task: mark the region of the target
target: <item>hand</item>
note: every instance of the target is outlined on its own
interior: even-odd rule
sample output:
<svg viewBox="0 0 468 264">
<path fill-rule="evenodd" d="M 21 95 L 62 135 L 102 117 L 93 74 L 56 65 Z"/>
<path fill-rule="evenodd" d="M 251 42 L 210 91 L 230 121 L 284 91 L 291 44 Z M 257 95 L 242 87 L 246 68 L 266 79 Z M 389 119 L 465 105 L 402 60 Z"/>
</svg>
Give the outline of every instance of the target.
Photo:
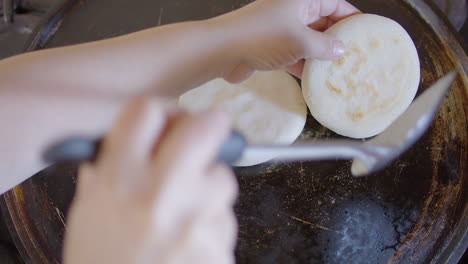
<svg viewBox="0 0 468 264">
<path fill-rule="evenodd" d="M 288 67 L 289 71 L 296 76 L 301 77 L 304 63 L 303 59 L 313 58 L 327 60 L 336 59 L 345 54 L 345 48 L 343 43 L 331 36 L 321 32 L 340 20 L 353 14 L 359 13 L 359 10 L 344 0 L 259 0 L 231 13 L 213 19 L 213 21 L 221 24 L 225 31 L 232 35 L 232 45 L 231 52 L 238 52 L 240 60 L 232 71 L 225 75 L 226 80 L 234 83 L 242 81 L 249 77 L 256 70 L 274 70 Z"/>
<path fill-rule="evenodd" d="M 139 100 L 131 104 L 124 112 L 103 144 L 102 151 L 96 163 L 83 165 L 80 169 L 76 196 L 69 214 L 65 244 L 64 263 L 114 263 L 234 263 L 233 255 L 237 227 L 232 208 L 237 192 L 236 182 L 230 170 L 223 165 L 214 163 L 220 144 L 229 134 L 228 118 L 219 112 L 207 112 L 195 115 L 183 113 L 171 114 L 161 102 Z"/>
</svg>

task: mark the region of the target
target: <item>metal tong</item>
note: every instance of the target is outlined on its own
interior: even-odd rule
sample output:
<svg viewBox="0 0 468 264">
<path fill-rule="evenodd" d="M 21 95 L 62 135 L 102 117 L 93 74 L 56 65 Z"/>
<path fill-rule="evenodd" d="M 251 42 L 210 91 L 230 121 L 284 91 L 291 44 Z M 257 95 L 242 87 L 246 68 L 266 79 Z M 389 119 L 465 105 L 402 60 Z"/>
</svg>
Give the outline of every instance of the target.
<svg viewBox="0 0 468 264">
<path fill-rule="evenodd" d="M 365 142 L 353 140 L 339 140 L 315 141 L 311 143 L 306 143 L 287 145 L 249 145 L 243 136 L 237 132 L 233 132 L 220 149 L 218 157 L 219 161 L 232 165 L 242 157 L 253 157 L 267 154 L 277 157 L 273 160 L 290 161 L 338 159 L 353 159 L 351 171 L 354 176 L 361 176 L 376 172 L 383 168 L 408 149 L 426 132 L 433 120 L 448 91 L 457 76 L 456 72 L 452 71 L 434 84 L 414 100 L 408 109 L 381 134 Z M 98 155 L 101 140 L 95 140 L 87 138 L 69 138 L 55 144 L 44 152 L 44 158 L 47 162 L 70 161 L 91 161 Z"/>
</svg>

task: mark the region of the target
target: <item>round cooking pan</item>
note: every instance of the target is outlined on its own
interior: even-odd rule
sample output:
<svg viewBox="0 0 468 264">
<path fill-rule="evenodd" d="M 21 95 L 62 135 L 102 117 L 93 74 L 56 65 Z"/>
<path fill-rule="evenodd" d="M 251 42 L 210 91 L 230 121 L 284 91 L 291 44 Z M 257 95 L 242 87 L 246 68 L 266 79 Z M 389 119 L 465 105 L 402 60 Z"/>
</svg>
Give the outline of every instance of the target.
<svg viewBox="0 0 468 264">
<path fill-rule="evenodd" d="M 236 253 L 237 263 L 456 263 L 467 246 L 468 211 L 467 206 L 467 167 L 468 59 L 452 28 L 424 1 L 416 0 L 356 0 L 351 2 L 365 12 L 380 14 L 397 20 L 408 30 L 418 49 L 421 62 L 421 82 L 419 94 L 450 70 L 457 69 L 459 76 L 428 133 L 413 147 L 384 170 L 368 177 L 358 178 L 350 176 L 350 162 L 340 161 L 277 163 L 234 169 L 240 184 L 240 195 L 235 208 L 240 227 Z M 181 21 L 208 18 L 237 8 L 249 2 L 240 0 L 168 0 L 152 1 L 107 0 L 93 1 L 69 1 L 42 27 L 28 45 L 30 50 L 60 46 L 107 38 L 154 26 Z M 1 206 L 15 243 L 25 260 L 32 263 L 60 263 L 63 236 L 66 226 L 66 214 L 73 196 L 76 177 L 76 164 L 59 164 L 41 172 L 3 196 Z M 309 116 L 301 139 L 331 139 L 340 137 L 326 129 Z"/>
</svg>

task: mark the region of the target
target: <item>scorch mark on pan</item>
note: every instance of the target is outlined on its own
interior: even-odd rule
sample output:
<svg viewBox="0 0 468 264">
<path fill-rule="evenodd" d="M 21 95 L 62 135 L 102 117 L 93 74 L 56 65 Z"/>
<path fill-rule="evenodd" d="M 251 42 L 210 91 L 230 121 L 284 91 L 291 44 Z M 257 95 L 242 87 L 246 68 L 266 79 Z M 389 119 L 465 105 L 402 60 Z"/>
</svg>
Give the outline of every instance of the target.
<svg viewBox="0 0 468 264">
<path fill-rule="evenodd" d="M 68 230 L 64 220 L 64 216 L 62 212 L 56 207 L 55 208 L 56 212 L 59 217 L 60 220 L 64 226 L 65 229 L 68 233 Z"/>
<path fill-rule="evenodd" d="M 321 229 L 327 231 L 329 231 L 344 235 L 343 233 L 338 231 L 327 228 L 316 224 L 314 224 L 308 221 L 292 216 L 289 217 L 304 224 L 309 225 L 315 228 Z"/>
</svg>

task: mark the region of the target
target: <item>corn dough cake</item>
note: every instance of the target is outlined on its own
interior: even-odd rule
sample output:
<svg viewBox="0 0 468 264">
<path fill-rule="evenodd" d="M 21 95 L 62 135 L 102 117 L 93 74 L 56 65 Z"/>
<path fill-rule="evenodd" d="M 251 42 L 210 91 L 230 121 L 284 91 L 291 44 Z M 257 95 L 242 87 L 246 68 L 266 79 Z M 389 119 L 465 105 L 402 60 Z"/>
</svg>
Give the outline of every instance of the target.
<svg viewBox="0 0 468 264">
<path fill-rule="evenodd" d="M 300 86 L 288 73 L 281 71 L 273 71 L 269 72 L 257 72 L 247 80 L 239 84 L 231 84 L 222 79 L 217 79 L 209 82 L 182 95 L 179 99 L 179 105 L 190 111 L 199 111 L 215 107 L 228 113 L 232 119 L 234 128 L 243 134 L 250 144 L 290 144 L 294 142 L 303 130 L 306 121 L 307 107 L 303 99 Z M 252 157 L 244 157 L 235 165 L 240 166 L 249 166 L 259 164 L 275 157 L 270 155 L 263 155 Z"/>
<path fill-rule="evenodd" d="M 377 135 L 382 132 L 407 109 L 414 98 L 420 82 L 420 65 L 416 48 L 412 40 L 403 27 L 391 19 L 376 15 L 369 14 L 353 15 L 337 23 L 328 29 L 326 33 L 334 35 L 344 42 L 347 48 L 346 55 L 335 61 L 307 60 L 304 70 L 302 85 L 304 98 L 312 115 L 319 123 L 340 135 L 353 138 L 365 138 Z"/>
</svg>

